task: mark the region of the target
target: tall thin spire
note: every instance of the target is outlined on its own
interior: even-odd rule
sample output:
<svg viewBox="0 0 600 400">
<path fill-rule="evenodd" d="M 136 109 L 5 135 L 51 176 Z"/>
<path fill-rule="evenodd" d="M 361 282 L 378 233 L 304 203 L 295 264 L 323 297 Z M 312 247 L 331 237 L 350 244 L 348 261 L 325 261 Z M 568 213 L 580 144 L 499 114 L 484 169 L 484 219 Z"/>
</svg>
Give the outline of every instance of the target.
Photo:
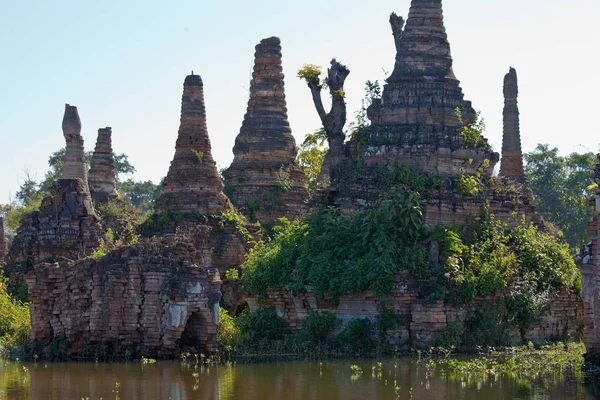
<svg viewBox="0 0 600 400">
<path fill-rule="evenodd" d="M 525 182 L 526 178 L 524 173 L 523 158 L 521 146 L 519 117 L 518 100 L 518 83 L 516 70 L 511 67 L 508 74 L 504 76 L 504 94 L 505 104 L 503 112 L 503 121 L 504 125 L 503 132 L 502 157 L 500 171 L 500 175 L 508 177 L 521 182 Z"/>
<path fill-rule="evenodd" d="M 443 20 L 442 0 L 412 0 L 408 17 L 404 30 L 396 28 L 394 34 L 397 46 L 397 53 L 395 67 L 389 81 L 404 77 L 426 76 L 456 79 L 452 70 L 452 61 L 450 48 Z"/>
<path fill-rule="evenodd" d="M 156 212 L 162 212 L 170 209 L 205 214 L 216 214 L 227 209 L 231 205 L 222 191 L 224 186 L 218 172 L 211 151 L 211 145 L 207 129 L 202 78 L 198 75 L 188 75 L 185 79 L 181 107 L 181 115 L 179 132 L 175 147 L 175 154 L 163 185 L 164 194 L 156 201 Z"/>
<path fill-rule="evenodd" d="M 77 108 L 78 107 L 65 104 L 65 111 L 62 123 L 62 128 L 66 143 L 65 157 L 63 171 L 63 179 L 82 179 L 87 192 L 89 192 L 87 180 L 87 175 L 83 137 L 81 135 L 81 123 Z"/>
</svg>

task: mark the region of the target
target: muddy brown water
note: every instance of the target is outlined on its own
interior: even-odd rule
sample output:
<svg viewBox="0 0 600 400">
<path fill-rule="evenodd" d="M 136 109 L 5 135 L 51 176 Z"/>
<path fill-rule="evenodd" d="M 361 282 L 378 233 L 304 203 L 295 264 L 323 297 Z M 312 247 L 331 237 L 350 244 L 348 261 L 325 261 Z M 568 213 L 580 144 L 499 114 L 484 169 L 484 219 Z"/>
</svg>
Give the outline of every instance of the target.
<svg viewBox="0 0 600 400">
<path fill-rule="evenodd" d="M 297 362 L 196 366 L 179 362 L 159 362 L 148 365 L 137 363 L 27 363 L 0 360 L 0 400 L 25 399 L 45 400 L 60 399 L 123 400 L 150 399 L 265 400 L 273 399 L 298 400 L 320 399 L 333 400 L 372 399 L 413 399 L 417 400 L 436 399 L 592 399 L 600 397 L 600 391 L 594 395 L 593 388 L 574 378 L 565 376 L 529 381 L 521 381 L 506 377 L 491 377 L 464 379 L 452 379 L 445 374 L 442 366 L 429 371 L 424 365 L 409 359 L 386 361 L 379 365 L 377 360 L 319 362 Z M 363 372 L 359 374 L 353 372 L 351 365 L 357 365 Z"/>
</svg>

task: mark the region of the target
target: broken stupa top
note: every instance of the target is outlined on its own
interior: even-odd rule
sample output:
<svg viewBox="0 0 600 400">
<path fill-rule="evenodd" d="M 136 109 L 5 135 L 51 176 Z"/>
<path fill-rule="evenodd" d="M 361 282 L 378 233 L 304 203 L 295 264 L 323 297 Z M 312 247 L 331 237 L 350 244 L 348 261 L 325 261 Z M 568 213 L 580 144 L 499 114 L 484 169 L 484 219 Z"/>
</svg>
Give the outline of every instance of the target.
<svg viewBox="0 0 600 400">
<path fill-rule="evenodd" d="M 84 185 L 85 191 L 89 192 L 87 177 L 87 170 L 85 157 L 84 142 L 81 132 L 82 126 L 77 107 L 65 103 L 65 110 L 62 123 L 63 134 L 66 142 L 64 163 L 62 179 L 81 179 Z"/>
<path fill-rule="evenodd" d="M 407 23 L 399 39 L 394 71 L 387 81 L 392 81 L 399 78 L 428 76 L 442 78 L 456 79 L 452 70 L 453 61 L 451 56 L 450 47 L 443 20 L 442 0 L 412 0 Z"/>
</svg>

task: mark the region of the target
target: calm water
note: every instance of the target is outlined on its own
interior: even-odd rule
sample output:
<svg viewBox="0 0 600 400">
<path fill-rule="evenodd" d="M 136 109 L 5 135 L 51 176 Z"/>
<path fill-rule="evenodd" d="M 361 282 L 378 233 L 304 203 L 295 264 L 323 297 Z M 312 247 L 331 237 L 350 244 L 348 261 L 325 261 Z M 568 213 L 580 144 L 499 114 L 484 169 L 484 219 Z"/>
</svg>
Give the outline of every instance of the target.
<svg viewBox="0 0 600 400">
<path fill-rule="evenodd" d="M 174 362 L 160 362 L 149 365 L 135 364 L 82 364 L 78 363 L 36 364 L 0 361 L 0 400 L 19 399 L 118 399 L 122 400 L 139 399 L 216 399 L 224 400 L 281 399 L 292 400 L 325 399 L 329 400 L 370 399 L 490 399 L 593 399 L 592 389 L 565 377 L 526 383 L 507 378 L 487 378 L 482 380 L 458 381 L 446 378 L 441 368 L 428 371 L 423 363 L 418 365 L 412 360 L 387 361 L 378 369 L 376 361 L 309 363 L 273 363 L 269 364 L 197 367 L 187 366 Z M 352 374 L 351 364 L 356 364 L 364 371 L 362 375 Z M 397 393 L 394 386 L 401 387 Z"/>
</svg>

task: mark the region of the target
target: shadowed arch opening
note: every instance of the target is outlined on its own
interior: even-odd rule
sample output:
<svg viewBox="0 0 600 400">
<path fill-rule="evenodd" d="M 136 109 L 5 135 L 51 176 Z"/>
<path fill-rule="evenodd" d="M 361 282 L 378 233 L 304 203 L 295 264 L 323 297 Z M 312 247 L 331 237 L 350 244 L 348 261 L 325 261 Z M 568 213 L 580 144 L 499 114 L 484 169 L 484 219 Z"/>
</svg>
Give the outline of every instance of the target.
<svg viewBox="0 0 600 400">
<path fill-rule="evenodd" d="M 199 353 L 205 353 L 211 350 L 214 346 L 214 344 L 210 342 L 215 340 L 213 323 L 210 317 L 210 313 L 206 310 L 201 310 L 194 312 L 193 311 L 187 320 L 180 342 L 182 349 L 194 350 Z"/>
</svg>

